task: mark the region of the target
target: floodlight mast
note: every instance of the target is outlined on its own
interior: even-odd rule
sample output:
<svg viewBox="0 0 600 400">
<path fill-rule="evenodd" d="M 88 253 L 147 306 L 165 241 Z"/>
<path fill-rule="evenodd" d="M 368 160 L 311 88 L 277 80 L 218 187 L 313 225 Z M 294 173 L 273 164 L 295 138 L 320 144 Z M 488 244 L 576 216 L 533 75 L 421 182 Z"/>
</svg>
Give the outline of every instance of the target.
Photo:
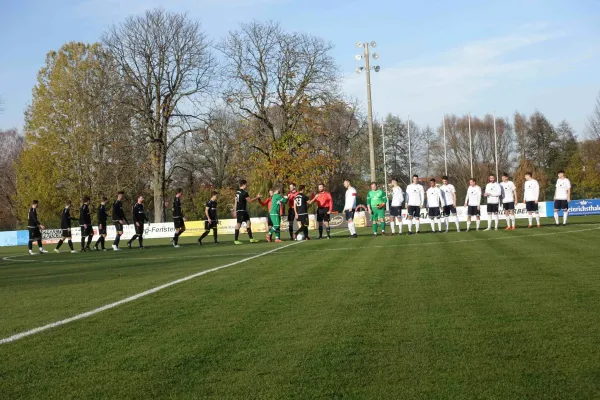
<svg viewBox="0 0 600 400">
<path fill-rule="evenodd" d="M 371 91 L 370 72 L 372 68 L 375 72 L 379 72 L 380 68 L 379 66 L 370 67 L 370 59 L 371 55 L 375 59 L 379 59 L 379 54 L 377 53 L 370 54 L 369 50 L 369 46 L 375 48 L 377 45 L 375 41 L 369 42 L 357 42 L 356 46 L 364 49 L 364 55 L 359 54 L 355 56 L 356 60 L 361 60 L 363 57 L 365 61 L 365 67 L 360 67 L 355 71 L 360 74 L 364 70 L 366 73 L 367 95 L 368 105 L 368 128 L 369 138 L 370 160 L 370 173 L 372 182 L 376 182 L 375 161 L 374 143 L 373 132 L 373 119 L 372 106 Z"/>
</svg>

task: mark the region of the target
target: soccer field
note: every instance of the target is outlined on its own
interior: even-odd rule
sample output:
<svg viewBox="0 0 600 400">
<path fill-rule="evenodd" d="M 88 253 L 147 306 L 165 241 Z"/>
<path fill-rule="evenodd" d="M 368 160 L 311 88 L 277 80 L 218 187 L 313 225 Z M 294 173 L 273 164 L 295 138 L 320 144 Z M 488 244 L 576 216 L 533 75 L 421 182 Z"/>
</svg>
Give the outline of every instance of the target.
<svg viewBox="0 0 600 400">
<path fill-rule="evenodd" d="M 347 239 L 347 231 L 335 231 L 331 240 L 233 245 L 231 237 L 223 236 L 219 246 L 212 245 L 210 236 L 203 247 L 194 244 L 195 238 L 180 239 L 184 247 L 174 250 L 166 240 L 147 240 L 148 249 L 116 252 L 26 256 L 26 248 L 0 248 L 0 339 L 81 314 L 194 274 L 225 266 L 84 318 L 0 345 L 0 399 L 130 399 L 183 398 L 256 399 L 600 399 L 600 262 L 596 252 L 600 243 L 600 218 L 574 218 L 568 226 L 500 231 L 372 237 L 368 228 L 359 229 L 359 239 Z"/>
</svg>

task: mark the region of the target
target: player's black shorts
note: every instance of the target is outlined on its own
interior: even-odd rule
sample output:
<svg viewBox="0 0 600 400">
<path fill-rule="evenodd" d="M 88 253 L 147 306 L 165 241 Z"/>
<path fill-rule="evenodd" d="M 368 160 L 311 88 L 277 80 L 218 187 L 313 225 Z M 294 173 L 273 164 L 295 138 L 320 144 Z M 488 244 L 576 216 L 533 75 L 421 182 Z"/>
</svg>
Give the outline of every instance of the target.
<svg viewBox="0 0 600 400">
<path fill-rule="evenodd" d="M 411 216 L 415 218 L 420 218 L 420 207 L 418 206 L 408 206 L 407 211 L 407 216 Z"/>
<path fill-rule="evenodd" d="M 308 214 L 304 214 L 302 215 L 298 215 L 297 221 L 303 225 L 301 226 L 308 226 L 309 224 L 309 218 Z"/>
<path fill-rule="evenodd" d="M 330 220 L 329 208 L 323 208 L 319 207 L 317 211 L 317 222 L 329 222 Z"/>
<path fill-rule="evenodd" d="M 390 209 L 390 216 L 395 217 L 401 217 L 402 206 L 391 206 Z"/>
<path fill-rule="evenodd" d="M 138 227 L 135 223 L 134 225 L 135 227 L 135 231 L 136 235 L 143 235 L 144 231 L 144 225 L 145 224 L 141 223 L 140 224 Z"/>
<path fill-rule="evenodd" d="M 120 223 L 120 221 L 113 221 L 117 234 L 119 232 L 123 232 L 123 224 Z"/>
<path fill-rule="evenodd" d="M 477 206 L 468 206 L 468 216 L 480 216 L 480 208 Z"/>
<path fill-rule="evenodd" d="M 237 211 L 237 223 L 241 223 L 250 221 L 250 217 L 248 212 L 246 211 Z"/>
<path fill-rule="evenodd" d="M 294 209 L 290 207 L 288 210 L 288 222 L 291 224 L 295 219 L 295 211 Z"/>
<path fill-rule="evenodd" d="M 94 234 L 92 225 L 88 225 L 86 229 L 84 226 L 80 226 L 81 234 L 82 237 L 91 236 L 95 235 Z"/>
<path fill-rule="evenodd" d="M 447 205 L 443 207 L 443 212 L 444 216 L 456 215 L 456 207 L 453 205 Z"/>
<path fill-rule="evenodd" d="M 352 220 L 354 219 L 355 211 L 355 209 L 353 209 L 350 211 L 346 210 L 345 213 L 345 217 L 347 221 Z"/>
<path fill-rule="evenodd" d="M 568 209 L 568 201 L 566 200 L 555 200 L 554 203 L 554 209 L 556 210 L 560 210 L 567 211 Z"/>
<path fill-rule="evenodd" d="M 440 217 L 440 208 L 438 207 L 431 207 L 428 209 L 428 213 L 429 217 L 434 217 L 432 218 L 439 217 Z"/>
<path fill-rule="evenodd" d="M 205 230 L 210 230 L 214 228 L 217 228 L 218 224 L 218 221 L 216 220 L 211 220 L 210 222 L 207 220 L 205 220 Z"/>
<path fill-rule="evenodd" d="M 100 224 L 99 223 L 98 230 L 98 234 L 101 235 L 107 235 L 107 227 L 106 223 L 103 223 L 102 226 L 102 228 L 100 228 Z"/>
<path fill-rule="evenodd" d="M 538 204 L 533 201 L 527 201 L 526 204 L 526 208 L 527 212 L 537 212 L 538 210 Z"/>
<path fill-rule="evenodd" d="M 63 238 L 71 238 L 72 236 L 71 230 L 69 229 L 63 229 L 61 234 Z"/>
<path fill-rule="evenodd" d="M 503 203 L 503 207 L 505 211 L 513 211 L 515 210 L 515 206 L 514 202 L 505 202 L 507 203 Z"/>
<path fill-rule="evenodd" d="M 185 229 L 185 223 L 183 219 L 184 218 L 174 218 L 173 220 L 175 229 L 179 229 L 183 228 L 184 231 Z"/>
<path fill-rule="evenodd" d="M 499 204 L 495 203 L 497 204 L 487 204 L 486 208 L 487 212 L 488 213 L 497 214 L 499 211 Z"/>
<path fill-rule="evenodd" d="M 36 228 L 28 228 L 29 234 L 29 240 L 33 241 L 34 240 L 41 240 L 42 238 L 41 232 L 39 227 L 34 227 Z"/>
</svg>

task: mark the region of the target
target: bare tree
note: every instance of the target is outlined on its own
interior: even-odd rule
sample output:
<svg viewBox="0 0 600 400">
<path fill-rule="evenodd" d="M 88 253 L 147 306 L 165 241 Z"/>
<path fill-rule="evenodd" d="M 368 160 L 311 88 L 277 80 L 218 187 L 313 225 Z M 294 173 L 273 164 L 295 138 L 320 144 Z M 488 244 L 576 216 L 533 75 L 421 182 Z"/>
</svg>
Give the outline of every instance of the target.
<svg viewBox="0 0 600 400">
<path fill-rule="evenodd" d="M 201 108 L 201 102 L 210 91 L 215 64 L 214 59 L 210 51 L 210 44 L 199 23 L 189 19 L 186 15 L 168 12 L 162 9 L 153 9 L 140 16 L 132 16 L 118 26 L 112 26 L 103 36 L 102 40 L 117 64 L 126 80 L 126 84 L 134 91 L 130 105 L 134 111 L 136 120 L 150 146 L 150 151 L 152 170 L 152 187 L 154 194 L 154 214 L 156 220 L 164 221 L 166 217 L 164 203 L 166 192 L 167 175 L 166 171 L 167 153 L 177 140 L 189 133 L 198 132 L 197 123 Z"/>
<path fill-rule="evenodd" d="M 0 115 L 4 110 L 3 106 L 4 102 L 2 96 L 0 96 Z"/>
<path fill-rule="evenodd" d="M 225 94 L 226 101 L 238 115 L 251 124 L 253 140 L 247 144 L 253 151 L 257 151 L 269 160 L 276 148 L 285 148 L 288 153 L 293 155 L 304 142 L 299 141 L 300 136 L 295 134 L 303 122 L 308 107 L 322 106 L 338 95 L 340 76 L 332 54 L 333 45 L 323 39 L 306 34 L 285 32 L 280 25 L 274 22 L 261 23 L 257 21 L 241 25 L 239 30 L 231 32 L 218 46 L 227 61 L 222 75 L 228 84 Z"/>
<path fill-rule="evenodd" d="M 592 114 L 588 119 L 587 128 L 587 134 L 590 139 L 600 140 L 600 93 L 599 93 L 596 100 L 596 105 L 594 110 Z"/>
<path fill-rule="evenodd" d="M 0 170 L 3 171 L 0 175 L 0 229 L 14 229 L 17 224 L 17 216 L 15 200 L 13 197 L 16 192 L 16 183 L 15 164 L 23 147 L 24 139 L 15 129 L 4 131 L 0 131 L 0 142 L 3 144 L 0 147 Z"/>
</svg>

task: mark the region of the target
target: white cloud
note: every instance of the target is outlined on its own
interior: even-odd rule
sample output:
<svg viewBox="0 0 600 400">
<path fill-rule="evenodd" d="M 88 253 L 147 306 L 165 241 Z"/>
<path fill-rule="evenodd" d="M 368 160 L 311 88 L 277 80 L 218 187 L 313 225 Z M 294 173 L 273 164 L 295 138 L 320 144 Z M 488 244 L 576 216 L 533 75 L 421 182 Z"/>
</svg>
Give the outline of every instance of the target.
<svg viewBox="0 0 600 400">
<path fill-rule="evenodd" d="M 411 114 L 422 124 L 436 124 L 443 113 L 464 113 L 477 110 L 482 107 L 480 96 L 489 94 L 482 99 L 487 103 L 488 112 L 492 112 L 497 105 L 492 89 L 505 82 L 518 82 L 533 79 L 557 66 L 556 60 L 531 57 L 516 57 L 512 54 L 561 37 L 563 33 L 539 31 L 540 26 L 535 26 L 527 32 L 474 41 L 440 53 L 427 60 L 414 61 L 394 66 L 387 66 L 383 63 L 381 71 L 372 75 L 373 104 L 381 117 L 389 112 L 402 115 Z M 365 75 L 351 74 L 344 85 L 347 92 L 360 99 L 365 99 Z"/>
</svg>

